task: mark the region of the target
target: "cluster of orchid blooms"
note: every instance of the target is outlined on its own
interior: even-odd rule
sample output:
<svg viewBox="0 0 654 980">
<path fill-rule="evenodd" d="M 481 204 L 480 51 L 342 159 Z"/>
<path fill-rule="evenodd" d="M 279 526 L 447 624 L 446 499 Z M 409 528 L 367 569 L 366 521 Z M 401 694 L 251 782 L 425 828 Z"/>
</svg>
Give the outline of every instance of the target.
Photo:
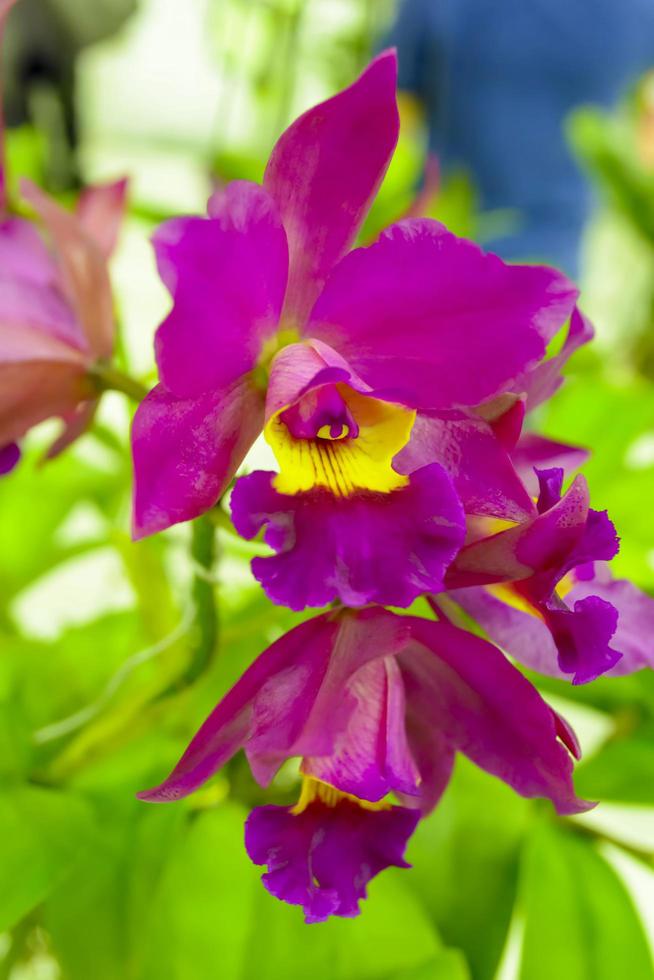
<svg viewBox="0 0 654 980">
<path fill-rule="evenodd" d="M 323 609 L 264 650 L 203 724 L 171 775 L 142 799 L 170 802 L 195 791 L 242 747 L 257 782 L 266 787 L 287 759 L 300 759 L 301 787 L 296 805 L 256 807 L 246 822 L 245 845 L 269 892 L 304 909 L 307 922 L 357 914 L 369 880 L 387 866 L 407 867 L 403 853 L 416 824 L 438 804 L 459 751 L 526 797 L 548 797 L 560 814 L 577 814 L 593 805 L 575 797 L 572 760 L 580 754 L 573 731 L 509 659 L 577 684 L 654 665 L 646 637 L 654 619 L 654 602 L 626 582 L 613 579 L 607 565 L 619 546 L 608 515 L 591 509 L 583 475 L 564 484 L 586 453 L 523 431 L 524 416 L 557 390 L 566 358 L 593 333 L 577 306 L 577 289 L 560 272 L 539 265 L 509 265 L 430 219 L 401 219 L 367 247 L 352 247 L 391 158 L 398 135 L 395 54 L 387 51 L 375 59 L 353 85 L 302 115 L 277 141 L 261 185 L 236 180 L 210 197 L 207 216 L 168 220 L 153 236 L 158 268 L 174 304 L 155 336 L 160 382 L 140 404 L 133 423 L 135 538 L 196 518 L 217 505 L 262 430 L 279 468 L 238 477 L 229 497 L 234 528 L 247 539 L 262 535 L 272 554 L 252 560 L 252 571 L 272 601 L 295 610 Z M 73 216 L 29 184 L 22 191 L 42 221 L 49 245 L 31 221 L 5 211 L 0 227 L 0 442 L 5 472 L 18 460 L 17 442 L 37 421 L 61 415 L 66 429 L 49 454 L 59 452 L 89 425 L 100 393 L 102 370 L 112 355 L 114 324 L 106 264 L 121 216 L 124 183 L 86 190 Z M 421 596 L 427 617 L 401 613 Z M 548 344 L 563 330 L 558 354 L 548 357 Z"/>
</svg>

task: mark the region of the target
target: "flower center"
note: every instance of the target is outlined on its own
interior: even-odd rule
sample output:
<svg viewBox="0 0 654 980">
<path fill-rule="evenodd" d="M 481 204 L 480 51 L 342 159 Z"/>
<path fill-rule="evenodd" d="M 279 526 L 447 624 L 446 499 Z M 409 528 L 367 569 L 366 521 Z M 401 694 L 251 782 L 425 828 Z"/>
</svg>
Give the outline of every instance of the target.
<svg viewBox="0 0 654 980">
<path fill-rule="evenodd" d="M 275 479 L 274 486 L 282 494 L 294 494 L 320 487 L 328 489 L 337 497 L 345 497 L 362 490 L 387 493 L 407 485 L 409 479 L 392 469 L 392 459 L 409 440 L 416 414 L 414 410 L 357 392 L 343 382 L 317 386 L 272 416 L 263 431 L 278 461 L 280 472 Z"/>
<path fill-rule="evenodd" d="M 359 806 L 363 809 L 372 811 L 389 810 L 393 806 L 388 802 L 382 801 L 372 802 L 359 798 L 354 795 L 340 791 L 330 784 L 311 776 L 303 775 L 301 793 L 297 804 L 289 811 L 294 815 L 300 815 L 308 806 L 316 801 L 322 802 L 327 807 L 334 808 L 342 801 L 346 800 Z"/>
</svg>

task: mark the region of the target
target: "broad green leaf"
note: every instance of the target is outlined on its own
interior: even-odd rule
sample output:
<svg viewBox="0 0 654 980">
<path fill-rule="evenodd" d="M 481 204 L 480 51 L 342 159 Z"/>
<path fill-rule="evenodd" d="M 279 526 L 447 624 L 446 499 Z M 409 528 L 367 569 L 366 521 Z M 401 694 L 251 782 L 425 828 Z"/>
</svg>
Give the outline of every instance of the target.
<svg viewBox="0 0 654 980">
<path fill-rule="evenodd" d="M 516 890 L 520 845 L 533 807 L 502 783 L 477 769 L 464 759 L 458 758 L 453 779 L 444 797 L 432 815 L 419 826 L 409 847 L 408 858 L 414 866 L 408 878 L 413 890 L 419 895 L 446 943 L 463 950 L 476 980 L 490 980 L 494 975 L 503 949 L 512 915 Z"/>
<path fill-rule="evenodd" d="M 45 903 L 44 921 L 64 977 L 68 980 L 123 980 L 137 980 L 139 973 L 136 968 L 149 919 L 153 891 L 179 836 L 185 830 L 187 814 L 183 806 L 152 807 L 141 804 L 123 787 L 95 801 L 100 832 L 85 859 Z"/>
<path fill-rule="evenodd" d="M 616 574 L 634 578 L 641 587 L 654 588 L 654 572 L 648 559 L 654 544 L 654 527 L 646 502 L 654 493 L 654 458 L 637 450 L 644 437 L 650 437 L 654 426 L 654 389 L 649 382 L 632 380 L 628 385 L 609 384 L 593 373 L 584 376 L 576 375 L 570 378 L 545 410 L 545 429 L 548 436 L 587 447 L 592 451 L 591 457 L 582 469 L 590 484 L 592 504 L 597 509 L 607 508 L 621 538 L 621 550 L 613 564 Z M 576 358 L 572 367 L 576 368 L 579 362 Z"/>
<path fill-rule="evenodd" d="M 0 864 L 2 883 L 0 890 L 0 932 L 9 928 L 44 900 L 54 888 L 84 861 L 93 837 L 93 823 L 91 811 L 82 799 L 72 794 L 29 786 L 4 785 L 0 790 Z"/>
<path fill-rule="evenodd" d="M 246 812 L 236 805 L 225 805 L 199 814 L 190 821 L 185 834 L 171 853 L 157 886 L 148 897 L 147 937 L 144 943 L 142 968 L 138 972 L 139 980 L 202 980 L 206 977 L 220 976 L 222 980 L 236 980 L 240 975 L 247 944 L 252 941 L 254 891 L 258 886 L 256 873 L 247 860 L 243 844 L 243 826 Z M 265 942 L 264 934 L 259 933 L 256 942 Z"/>
<path fill-rule="evenodd" d="M 536 827 L 530 836 L 525 849 L 521 888 L 525 926 L 519 980 L 613 980 L 627 975 L 630 980 L 651 980 L 654 968 L 643 927 L 627 890 L 615 871 L 599 854 L 591 843 L 553 825 L 543 824 Z"/>
<path fill-rule="evenodd" d="M 439 953 L 431 960 L 417 967 L 406 970 L 402 970 L 392 975 L 388 980 L 470 980 L 470 972 L 463 956 L 458 950 L 447 949 Z"/>
<path fill-rule="evenodd" d="M 650 805 L 654 805 L 654 731 L 644 728 L 632 735 L 607 742 L 593 757 L 578 767 L 576 774 L 576 787 L 579 794 L 588 799 Z"/>
<path fill-rule="evenodd" d="M 402 971 L 425 966 L 441 953 L 441 943 L 424 910 L 410 891 L 410 872 L 385 871 L 369 885 L 367 899 L 361 903 L 361 915 L 354 919 L 332 919 L 325 923 L 305 925 L 301 909 L 284 905 L 271 896 L 259 885 L 255 893 L 254 913 L 240 979 L 275 980 L 282 976 L 287 980 L 305 980 L 309 977 L 319 980 L 383 980 Z"/>
</svg>

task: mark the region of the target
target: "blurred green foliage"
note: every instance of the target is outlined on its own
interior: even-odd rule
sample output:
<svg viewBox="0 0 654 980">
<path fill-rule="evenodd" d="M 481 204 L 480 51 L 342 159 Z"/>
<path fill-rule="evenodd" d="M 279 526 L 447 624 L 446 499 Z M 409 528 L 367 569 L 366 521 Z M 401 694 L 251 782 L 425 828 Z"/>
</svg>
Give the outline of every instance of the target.
<svg viewBox="0 0 654 980">
<path fill-rule="evenodd" d="M 571 718 L 592 748 L 578 770 L 579 793 L 621 805 L 608 830 L 589 817 L 556 821 L 549 805 L 523 799 L 461 759 L 440 807 L 419 828 L 409 848 L 410 871 L 389 871 L 373 882 L 360 919 L 306 927 L 299 910 L 283 906 L 267 895 L 243 850 L 243 822 L 249 808 L 264 798 L 240 757 L 191 799 L 167 807 L 142 804 L 134 795 L 166 774 L 207 712 L 259 652 L 299 617 L 271 606 L 251 578 L 247 564 L 254 548 L 232 537 L 221 518 L 194 533 L 183 527 L 134 546 L 128 532 L 130 470 L 125 417 L 104 409 L 100 424 L 65 456 L 41 468 L 42 435 L 36 433 L 19 470 L 0 485 L 0 980 L 306 980 L 618 980 L 647 980 L 654 975 L 641 915 L 644 904 L 607 859 L 606 840 L 631 855 L 648 873 L 652 898 L 654 836 L 636 841 L 625 829 L 632 811 L 654 817 L 654 678 L 651 672 L 577 688 L 539 677 L 534 680 Z M 191 148 L 208 180 L 259 176 L 274 136 L 296 111 L 349 80 L 368 55 L 393 5 L 364 0 L 214 1 L 206 21 L 207 41 L 233 104 L 207 154 Z M 538 420 L 547 434 L 594 450 L 586 470 L 596 506 L 609 508 L 623 538 L 615 571 L 654 591 L 654 398 L 650 324 L 644 316 L 639 334 L 601 332 L 596 351 L 577 356 L 566 385 Z M 574 123 L 574 144 L 607 197 L 607 221 L 629 235 L 647 271 L 641 282 L 654 298 L 654 180 L 635 159 L 634 116 L 618 121 L 588 112 Z M 411 206 L 426 159 L 419 120 L 406 118 L 400 148 L 361 238 L 366 241 Z M 471 183 L 461 174 L 435 189 L 423 208 L 463 235 L 484 234 Z M 44 139 L 26 126 L 10 138 L 11 171 L 45 179 Z M 129 277 L 117 276 L 119 308 L 128 313 L 155 272 L 143 262 Z M 143 237 L 152 202 L 136 186 L 128 234 Z M 289 800 L 296 778 L 284 770 L 266 798 Z M 620 322 L 623 291 L 601 311 L 607 323 Z M 123 336 L 125 365 L 142 374 L 153 369 L 129 363 L 133 336 Z M 588 291 L 602 275 L 589 264 Z"/>
</svg>

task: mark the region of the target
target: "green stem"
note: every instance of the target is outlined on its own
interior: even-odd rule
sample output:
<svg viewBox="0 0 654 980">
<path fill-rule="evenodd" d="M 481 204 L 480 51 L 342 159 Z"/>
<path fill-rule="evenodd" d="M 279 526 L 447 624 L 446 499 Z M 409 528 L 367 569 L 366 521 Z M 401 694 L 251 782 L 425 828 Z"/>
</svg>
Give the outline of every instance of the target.
<svg viewBox="0 0 654 980">
<path fill-rule="evenodd" d="M 141 402 L 148 393 L 148 389 L 138 381 L 112 365 L 108 363 L 97 362 L 92 368 L 89 373 L 100 390 L 117 390 L 137 402 Z"/>
<path fill-rule="evenodd" d="M 192 595 L 195 611 L 195 620 L 191 643 L 191 659 L 184 678 L 185 683 L 191 683 L 202 674 L 210 662 L 216 650 L 218 638 L 218 617 L 213 577 L 217 555 L 217 544 L 215 526 L 207 514 L 192 522 L 191 557 L 198 569 L 194 577 L 192 588 Z"/>
</svg>

